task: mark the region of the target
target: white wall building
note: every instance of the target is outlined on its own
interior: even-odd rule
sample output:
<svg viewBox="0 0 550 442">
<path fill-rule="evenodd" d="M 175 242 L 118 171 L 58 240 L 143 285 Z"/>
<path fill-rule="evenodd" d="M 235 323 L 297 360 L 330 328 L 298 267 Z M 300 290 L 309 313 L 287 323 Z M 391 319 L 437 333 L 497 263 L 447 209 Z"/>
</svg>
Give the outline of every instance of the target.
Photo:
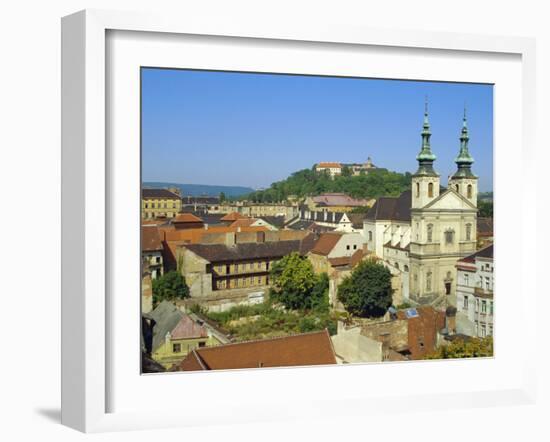
<svg viewBox="0 0 550 442">
<path fill-rule="evenodd" d="M 458 272 L 457 301 L 457 333 L 477 337 L 493 336 L 494 298 L 494 281 L 493 244 L 459 261 L 456 266 Z"/>
</svg>

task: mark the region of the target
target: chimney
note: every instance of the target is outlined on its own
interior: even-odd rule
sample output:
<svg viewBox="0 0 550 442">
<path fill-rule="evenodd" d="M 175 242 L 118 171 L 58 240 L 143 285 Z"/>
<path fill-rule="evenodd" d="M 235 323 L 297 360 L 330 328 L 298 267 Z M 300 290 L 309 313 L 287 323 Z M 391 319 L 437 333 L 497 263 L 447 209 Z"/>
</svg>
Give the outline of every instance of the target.
<svg viewBox="0 0 550 442">
<path fill-rule="evenodd" d="M 227 232 L 225 238 L 225 245 L 228 246 L 234 246 L 236 243 L 236 233 L 234 232 Z"/>
</svg>

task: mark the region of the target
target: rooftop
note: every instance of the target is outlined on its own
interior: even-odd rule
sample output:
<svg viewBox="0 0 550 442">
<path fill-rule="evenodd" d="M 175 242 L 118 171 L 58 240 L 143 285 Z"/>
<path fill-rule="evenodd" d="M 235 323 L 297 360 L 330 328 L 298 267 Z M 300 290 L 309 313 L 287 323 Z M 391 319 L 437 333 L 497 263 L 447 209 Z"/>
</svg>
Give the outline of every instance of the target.
<svg viewBox="0 0 550 442">
<path fill-rule="evenodd" d="M 142 252 L 153 251 L 161 251 L 163 247 L 162 248 L 161 238 L 158 227 L 155 225 L 141 225 L 141 246 Z"/>
<path fill-rule="evenodd" d="M 178 368 L 183 371 L 196 370 L 237 369 L 250 368 L 322 365 L 337 364 L 331 340 L 327 330 L 282 337 L 200 348 L 196 349 L 185 358 Z"/>
<path fill-rule="evenodd" d="M 150 188 L 142 188 L 142 199 L 175 199 L 179 200 L 181 197 L 172 192 L 166 189 Z"/>
</svg>

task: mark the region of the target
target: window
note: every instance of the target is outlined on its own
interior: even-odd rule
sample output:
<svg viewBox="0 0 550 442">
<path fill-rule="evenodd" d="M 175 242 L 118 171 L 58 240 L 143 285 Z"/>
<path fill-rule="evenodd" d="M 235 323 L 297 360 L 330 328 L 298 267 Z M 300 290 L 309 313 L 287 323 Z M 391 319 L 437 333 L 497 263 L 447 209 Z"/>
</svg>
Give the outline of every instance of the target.
<svg viewBox="0 0 550 442">
<path fill-rule="evenodd" d="M 368 234 L 368 240 L 371 241 L 372 241 L 373 238 L 372 231 L 369 231 Z"/>
<path fill-rule="evenodd" d="M 181 351 L 181 344 L 179 343 L 175 343 L 172 345 L 172 349 L 173 353 L 180 353 Z"/>
<path fill-rule="evenodd" d="M 428 224 L 427 227 L 427 240 L 428 242 L 432 242 L 433 236 L 433 224 Z"/>
<path fill-rule="evenodd" d="M 357 245 L 355 243 L 353 246 L 354 251 L 355 250 L 357 249 Z"/>
<path fill-rule="evenodd" d="M 159 264 L 160 264 L 160 262 L 161 258 L 159 257 L 154 258 L 156 259 L 156 263 Z"/>
<path fill-rule="evenodd" d="M 433 196 L 433 183 L 430 182 L 428 185 L 428 195 L 431 199 Z"/>
<path fill-rule="evenodd" d="M 472 191 L 473 189 L 471 184 L 470 183 L 467 187 L 467 198 L 472 198 Z"/>
<path fill-rule="evenodd" d="M 409 268 L 408 265 L 404 265 L 404 270 L 405 272 L 409 272 Z"/>
<path fill-rule="evenodd" d="M 468 296 L 464 296 L 463 303 L 463 308 L 464 310 L 468 310 L 468 303 L 469 299 Z"/>
<path fill-rule="evenodd" d="M 172 208 L 176 209 L 174 208 L 176 208 L 176 204 L 174 201 L 172 204 Z"/>
<path fill-rule="evenodd" d="M 489 324 L 489 336 L 492 336 L 493 334 L 493 325 L 491 324 Z"/>
<path fill-rule="evenodd" d="M 420 185 L 417 181 L 416 186 L 416 197 L 419 197 L 420 189 Z"/>
<path fill-rule="evenodd" d="M 476 320 L 474 324 L 475 324 L 474 326 L 475 332 L 475 336 L 477 336 L 478 335 L 479 325 L 478 321 Z"/>
<path fill-rule="evenodd" d="M 487 303 L 484 299 L 481 304 L 481 312 L 483 313 L 487 313 Z"/>
<path fill-rule="evenodd" d="M 347 245 L 346 248 L 348 250 L 350 250 L 350 245 Z"/>
<path fill-rule="evenodd" d="M 149 208 L 149 204 L 147 203 L 145 203 L 145 208 Z"/>
<path fill-rule="evenodd" d="M 455 188 L 455 189 L 458 194 L 459 190 L 459 185 L 457 184 L 456 183 Z"/>
<path fill-rule="evenodd" d="M 452 244 L 454 240 L 454 230 L 450 229 L 446 231 L 445 232 L 445 240 L 446 244 Z"/>
<path fill-rule="evenodd" d="M 490 289 L 490 279 L 489 277 L 485 277 L 485 288 L 488 292 Z"/>
<path fill-rule="evenodd" d="M 469 286 L 469 276 L 468 274 L 464 274 L 464 285 Z"/>
<path fill-rule="evenodd" d="M 489 306 L 489 314 L 492 315 L 493 315 L 494 311 L 494 302 L 492 301 L 490 301 Z"/>
<path fill-rule="evenodd" d="M 479 299 L 476 299 L 475 304 L 475 312 L 478 313 L 479 311 Z"/>
<path fill-rule="evenodd" d="M 426 276 L 426 289 L 429 293 L 432 289 L 432 273 L 430 272 L 428 272 Z"/>
<path fill-rule="evenodd" d="M 471 240 L 471 236 L 472 226 L 469 222 L 467 225 L 466 223 L 466 239 L 467 241 Z"/>
<path fill-rule="evenodd" d="M 202 341 L 201 340 L 198 344 L 198 347 L 201 348 L 206 346 L 206 342 Z"/>
<path fill-rule="evenodd" d="M 481 326 L 481 337 L 484 338 L 487 336 L 486 331 L 486 324 L 482 323 Z"/>
</svg>

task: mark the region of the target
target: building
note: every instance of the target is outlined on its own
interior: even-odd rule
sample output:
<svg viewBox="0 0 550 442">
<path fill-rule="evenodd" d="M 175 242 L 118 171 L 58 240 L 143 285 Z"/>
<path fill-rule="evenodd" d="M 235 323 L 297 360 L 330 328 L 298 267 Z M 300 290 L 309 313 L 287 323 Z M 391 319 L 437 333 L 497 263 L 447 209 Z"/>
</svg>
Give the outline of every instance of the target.
<svg viewBox="0 0 550 442">
<path fill-rule="evenodd" d="M 166 189 L 144 188 L 142 191 L 142 218 L 148 219 L 160 217 L 161 218 L 173 218 L 181 211 L 182 205 L 181 199 L 179 195 Z"/>
<path fill-rule="evenodd" d="M 188 315 L 182 312 L 172 303 L 167 301 L 163 301 L 150 313 L 149 313 L 146 318 L 152 321 L 152 344 L 151 353 L 152 359 L 169 369 L 181 361 L 190 352 L 197 348 L 201 348 L 210 345 L 216 345 L 220 343 L 209 333 L 207 328 L 203 325 L 195 321 Z"/>
<path fill-rule="evenodd" d="M 344 193 L 334 192 L 329 193 L 324 193 L 320 195 L 306 198 L 304 203 L 309 211 L 328 212 L 349 212 L 359 207 L 371 207 L 375 200 L 357 199 L 352 197 Z"/>
<path fill-rule="evenodd" d="M 179 213 L 176 217 L 171 220 L 171 223 L 175 229 L 179 230 L 184 229 L 190 229 L 203 228 L 204 224 L 203 220 L 197 216 L 191 213 Z"/>
<path fill-rule="evenodd" d="M 315 165 L 315 171 L 321 173 L 326 172 L 332 177 L 334 177 L 338 175 L 341 175 L 342 171 L 342 167 L 341 163 L 335 162 L 321 162 Z"/>
<path fill-rule="evenodd" d="M 178 253 L 181 258 L 183 275 L 189 287 L 191 296 L 196 302 L 201 298 L 217 298 L 231 295 L 231 292 L 242 295 L 257 293 L 263 293 L 269 285 L 269 273 L 274 262 L 291 253 L 296 252 L 306 255 L 313 246 L 314 240 L 313 235 L 305 235 L 300 231 L 302 240 L 281 240 L 269 241 L 268 233 L 280 233 L 278 232 L 262 232 L 254 237 L 256 241 L 237 243 L 238 235 L 228 234 L 225 244 L 191 244 L 182 246 L 178 249 Z"/>
<path fill-rule="evenodd" d="M 458 275 L 457 298 L 457 332 L 464 335 L 482 338 L 493 335 L 494 299 L 494 276 L 493 245 L 490 245 L 458 261 L 456 265 Z"/>
<path fill-rule="evenodd" d="M 154 225 L 141 225 L 141 249 L 142 263 L 147 266 L 148 271 L 152 279 L 155 279 L 159 277 L 164 273 L 163 260 L 163 246 L 161 240 L 160 232 L 158 227 Z"/>
<path fill-rule="evenodd" d="M 411 190 L 404 192 L 397 198 L 380 198 L 367 213 L 364 223 L 364 234 L 368 249 L 403 273 L 403 296 L 414 303 L 424 305 L 456 305 L 456 262 L 476 251 L 477 229 L 477 178 L 470 169 L 474 161 L 468 150 L 469 135 L 465 115 L 460 138 L 460 150 L 455 162 L 458 170 L 449 178 L 448 188 L 440 187 L 440 177 L 433 167 L 436 156 L 432 153 L 430 141 L 431 133 L 426 109 L 424 119 L 421 150 L 417 157 L 418 170 L 412 177 Z"/>
<path fill-rule="evenodd" d="M 427 306 L 396 311 L 389 315 L 388 319 L 382 321 L 367 323 L 362 326 L 361 334 L 382 343 L 383 360 L 415 360 L 424 359 L 426 355 L 435 351 L 448 333 L 447 329 L 448 323 L 446 312 Z"/>
<path fill-rule="evenodd" d="M 353 256 L 354 258 L 354 265 L 360 261 L 363 255 L 363 238 L 361 234 L 355 233 L 326 232 L 322 233 L 312 249 L 308 254 L 308 257 L 311 262 L 316 273 L 329 272 L 332 263 L 336 267 L 342 265 L 350 265 Z"/>
<path fill-rule="evenodd" d="M 336 364 L 336 359 L 329 333 L 326 329 L 321 331 L 274 338 L 221 345 L 215 347 L 199 348 L 194 349 L 178 366 L 175 370 L 182 371 L 215 370 L 301 366 L 324 365 Z"/>
</svg>

